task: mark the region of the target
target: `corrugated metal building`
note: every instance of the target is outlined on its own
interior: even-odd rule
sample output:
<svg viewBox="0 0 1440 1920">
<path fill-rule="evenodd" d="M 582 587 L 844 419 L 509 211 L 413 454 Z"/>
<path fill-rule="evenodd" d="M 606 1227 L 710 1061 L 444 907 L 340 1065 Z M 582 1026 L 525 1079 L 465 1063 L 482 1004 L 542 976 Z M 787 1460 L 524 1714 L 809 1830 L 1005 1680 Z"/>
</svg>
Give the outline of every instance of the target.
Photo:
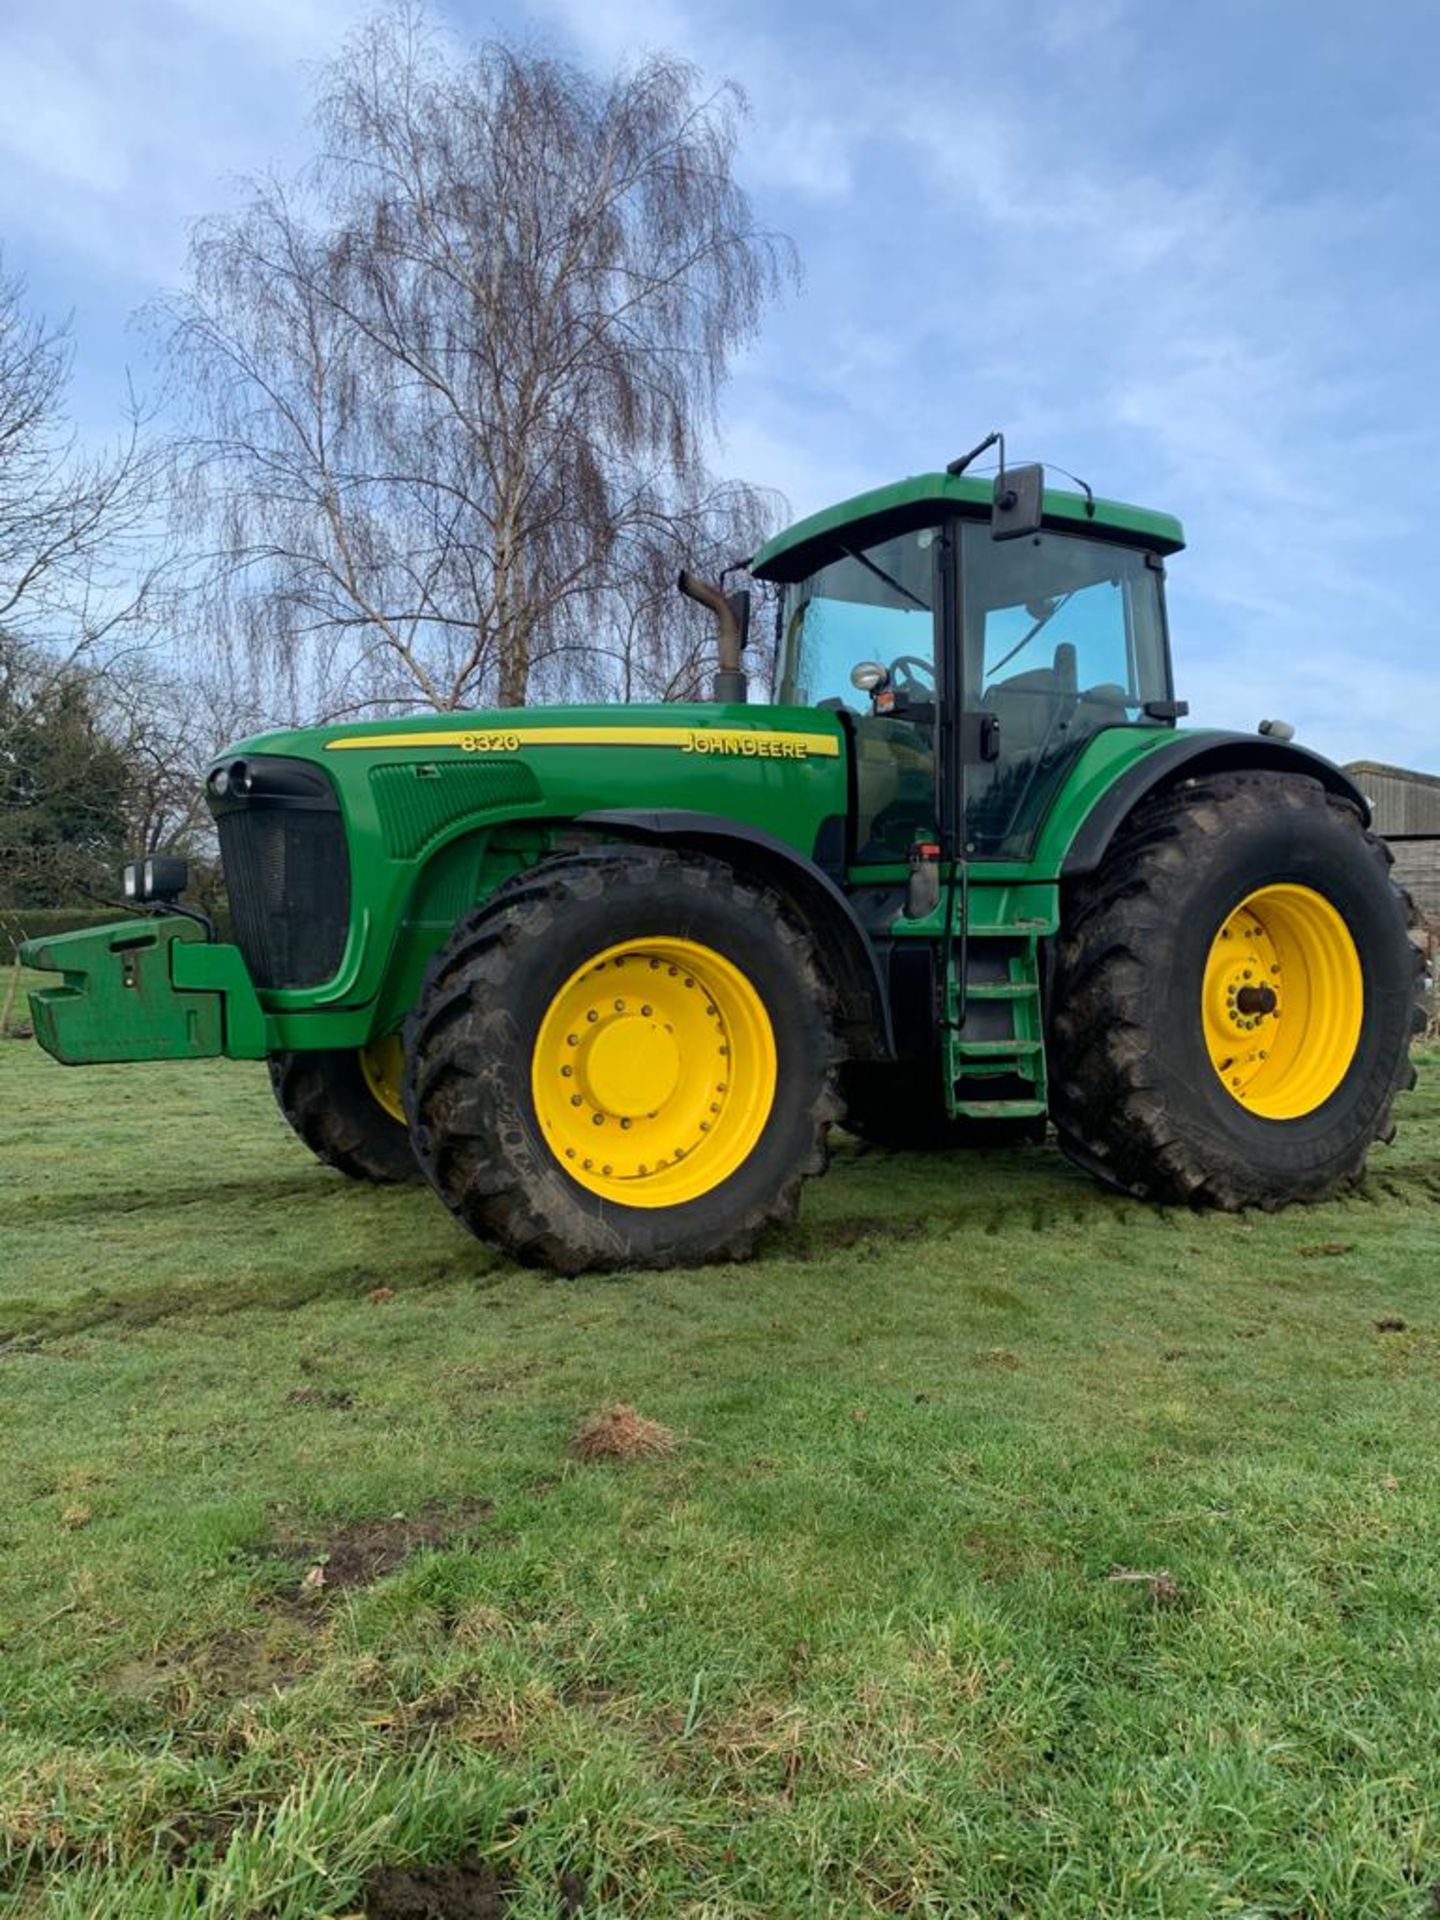
<svg viewBox="0 0 1440 1920">
<path fill-rule="evenodd" d="M 1396 875 L 1410 891 L 1420 909 L 1433 926 L 1440 927 L 1440 777 L 1414 772 L 1374 762 L 1351 763 L 1346 769 L 1372 803 L 1375 830 L 1388 841 L 1394 854 Z"/>
</svg>

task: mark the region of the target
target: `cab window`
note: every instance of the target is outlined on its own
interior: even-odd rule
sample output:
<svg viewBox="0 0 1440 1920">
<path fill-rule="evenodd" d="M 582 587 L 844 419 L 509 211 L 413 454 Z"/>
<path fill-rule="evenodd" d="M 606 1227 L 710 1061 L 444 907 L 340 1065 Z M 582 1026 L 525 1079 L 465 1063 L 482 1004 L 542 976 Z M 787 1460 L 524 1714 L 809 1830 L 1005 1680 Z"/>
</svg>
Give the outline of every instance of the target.
<svg viewBox="0 0 1440 1920">
<path fill-rule="evenodd" d="M 778 695 L 782 703 L 833 708 L 849 713 L 856 763 L 858 813 L 854 854 L 860 864 L 903 861 L 917 837 L 929 837 L 936 830 L 934 725 L 876 715 L 866 694 L 855 689 L 850 674 L 862 663 L 876 663 L 887 670 L 892 685 L 932 711 L 935 700 L 935 570 L 937 529 L 931 525 L 866 545 L 857 541 L 822 568 L 785 589 Z"/>
<path fill-rule="evenodd" d="M 1085 744 L 1105 727 L 1157 724 L 1145 712 L 1146 704 L 1170 697 L 1159 575 L 1143 551 L 1096 539 L 1051 533 L 999 543 L 979 526 L 964 529 L 962 597 L 967 704 L 997 718 L 999 758 L 966 769 L 966 838 L 972 852 L 1023 859 L 1064 775 Z"/>
</svg>

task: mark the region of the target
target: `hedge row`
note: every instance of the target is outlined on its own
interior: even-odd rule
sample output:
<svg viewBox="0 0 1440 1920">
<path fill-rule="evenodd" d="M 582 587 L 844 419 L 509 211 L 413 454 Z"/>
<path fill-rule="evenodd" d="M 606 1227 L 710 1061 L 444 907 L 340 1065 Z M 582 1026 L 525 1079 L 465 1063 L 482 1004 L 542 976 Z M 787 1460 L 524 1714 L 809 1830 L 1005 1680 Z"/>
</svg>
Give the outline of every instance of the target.
<svg viewBox="0 0 1440 1920">
<path fill-rule="evenodd" d="M 38 909 L 0 907 L 0 965 L 13 962 L 19 945 L 25 941 L 112 924 L 129 917 L 113 907 Z M 217 928 L 221 940 L 231 938 L 229 927 L 222 918 Z"/>
</svg>

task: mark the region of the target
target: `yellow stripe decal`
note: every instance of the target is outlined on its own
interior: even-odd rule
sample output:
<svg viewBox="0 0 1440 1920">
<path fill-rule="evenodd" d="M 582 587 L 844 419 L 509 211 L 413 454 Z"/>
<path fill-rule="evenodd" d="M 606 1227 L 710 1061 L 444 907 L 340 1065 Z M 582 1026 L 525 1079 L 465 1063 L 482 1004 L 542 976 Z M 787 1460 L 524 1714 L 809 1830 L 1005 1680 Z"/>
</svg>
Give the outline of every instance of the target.
<svg viewBox="0 0 1440 1920">
<path fill-rule="evenodd" d="M 327 742 L 326 751 L 449 747 L 476 754 L 509 753 L 533 746 L 604 747 L 669 747 L 700 756 L 718 755 L 751 758 L 838 757 L 841 748 L 837 734 L 725 728 L 692 728 L 673 726 L 601 727 L 554 726 L 466 731 L 457 729 L 358 735 Z"/>
</svg>

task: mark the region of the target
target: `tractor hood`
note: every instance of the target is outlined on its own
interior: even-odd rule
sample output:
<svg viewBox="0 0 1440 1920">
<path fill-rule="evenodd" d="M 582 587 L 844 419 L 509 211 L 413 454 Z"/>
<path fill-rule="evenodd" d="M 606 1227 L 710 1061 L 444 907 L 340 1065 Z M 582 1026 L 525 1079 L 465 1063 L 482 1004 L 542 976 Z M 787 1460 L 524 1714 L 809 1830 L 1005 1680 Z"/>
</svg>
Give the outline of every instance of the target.
<svg viewBox="0 0 1440 1920">
<path fill-rule="evenodd" d="M 614 836 L 617 814 L 687 813 L 712 817 L 782 842 L 810 862 L 822 848 L 843 859 L 849 757 L 840 717 L 808 708 L 693 703 L 652 706 L 573 707 L 445 714 L 265 734 L 239 743 L 217 759 L 206 776 L 206 796 L 217 826 L 235 932 L 256 987 L 272 1007 L 350 1006 L 416 990 L 427 953 L 459 918 L 504 879 L 576 832 Z"/>
<path fill-rule="evenodd" d="M 643 706 L 589 706 L 443 714 L 268 733 L 238 743 L 216 759 L 206 782 L 211 798 L 222 798 L 237 785 L 243 792 L 246 763 L 258 757 L 301 758 L 325 766 L 336 778 L 347 778 L 343 769 L 431 759 L 439 766 L 521 757 L 540 777 L 567 776 L 575 754 L 605 754 L 606 779 L 626 785 L 633 779 L 646 786 L 681 775 L 687 758 L 758 764 L 840 760 L 844 752 L 841 726 L 835 715 L 810 708 L 696 703 Z"/>
<path fill-rule="evenodd" d="M 840 717 L 814 708 L 699 703 L 646 706 L 546 708 L 440 715 L 271 733 L 242 742 L 218 758 L 207 774 L 206 793 L 225 844 L 229 817 L 265 807 L 340 812 L 349 845 L 405 862 L 426 858 L 448 839 L 498 819 L 567 822 L 599 810 L 675 808 L 712 813 L 772 835 L 812 858 L 826 821 L 846 813 L 847 747 Z"/>
</svg>

